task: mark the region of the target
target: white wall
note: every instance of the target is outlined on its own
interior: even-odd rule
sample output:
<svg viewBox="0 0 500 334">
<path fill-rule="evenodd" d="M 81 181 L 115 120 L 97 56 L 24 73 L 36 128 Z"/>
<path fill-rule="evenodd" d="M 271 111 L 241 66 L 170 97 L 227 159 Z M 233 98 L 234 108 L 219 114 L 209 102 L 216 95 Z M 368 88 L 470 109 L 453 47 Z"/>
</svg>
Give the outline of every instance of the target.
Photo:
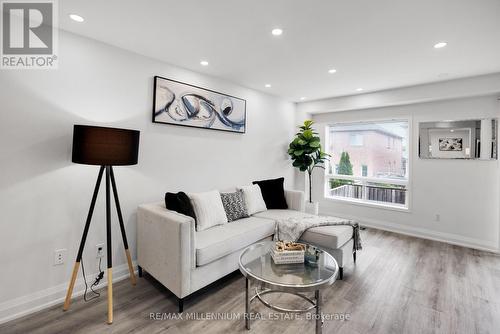
<svg viewBox="0 0 500 334">
<path fill-rule="evenodd" d="M 357 219 L 367 225 L 468 246 L 499 251 L 499 174 L 498 161 L 426 160 L 417 158 L 418 136 L 418 123 L 427 121 L 454 120 L 499 116 L 499 103 L 495 94 L 490 96 L 458 99 L 445 101 L 398 106 L 319 114 L 313 116 L 318 130 L 324 135 L 325 125 L 335 122 L 345 122 L 396 119 L 409 119 L 412 125 L 411 134 L 411 146 L 410 177 L 411 187 L 409 212 L 404 212 L 363 206 L 325 199 L 323 193 L 324 185 L 323 172 L 318 169 L 315 173 L 313 197 L 320 200 L 320 211 L 325 214 L 330 214 Z M 436 221 L 436 214 L 440 214 L 440 221 Z"/>
<path fill-rule="evenodd" d="M 0 125 L 0 203 L 1 221 L 0 244 L 0 321 L 63 298 L 77 250 L 98 171 L 97 167 L 71 164 L 72 124 L 92 124 L 141 129 L 140 157 L 138 166 L 114 168 L 131 250 L 134 258 L 136 246 L 136 207 L 143 202 L 162 201 L 165 191 L 200 191 L 246 184 L 256 179 L 285 176 L 287 187 L 293 187 L 294 175 L 286 153 L 287 145 L 294 134 L 295 104 L 217 79 L 192 72 L 91 40 L 66 33 L 60 33 L 60 69 L 51 71 L 0 71 L 1 120 Z M 151 123 L 154 74 L 167 77 L 247 99 L 247 134 L 239 134 Z M 105 241 L 104 200 L 102 187 L 84 254 L 87 273 L 96 272 L 95 245 Z M 126 274 L 125 259 L 116 216 L 113 211 L 113 241 L 115 276 Z M 66 264 L 53 266 L 53 250 L 67 248 Z"/>
</svg>

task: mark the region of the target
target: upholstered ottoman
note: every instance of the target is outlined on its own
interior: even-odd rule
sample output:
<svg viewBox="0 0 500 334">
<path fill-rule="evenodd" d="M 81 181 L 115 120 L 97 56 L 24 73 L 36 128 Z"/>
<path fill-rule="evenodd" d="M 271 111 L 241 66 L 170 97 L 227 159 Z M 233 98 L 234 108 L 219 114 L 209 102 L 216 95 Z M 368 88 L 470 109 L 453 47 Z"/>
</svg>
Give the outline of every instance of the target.
<svg viewBox="0 0 500 334">
<path fill-rule="evenodd" d="M 343 267 L 352 261 L 356 262 L 356 252 L 354 251 L 353 228 L 350 226 L 338 225 L 340 226 L 323 226 L 311 228 L 305 231 L 302 235 L 299 241 L 302 241 L 319 247 L 331 254 L 336 260 L 340 268 L 339 275 L 339 279 L 343 279 Z"/>
<path fill-rule="evenodd" d="M 356 253 L 354 252 L 353 227 L 346 225 L 338 225 L 336 226 L 323 226 L 311 228 L 305 231 L 302 235 L 299 241 L 303 241 L 321 248 L 330 253 L 336 260 L 340 268 L 339 274 L 339 278 L 343 279 L 343 267 L 351 262 L 356 260 Z M 311 216 L 302 211 L 294 210 L 286 210 L 272 209 L 262 212 L 257 213 L 253 216 L 261 218 L 271 219 L 275 221 L 292 218 L 299 219 L 305 216 Z"/>
</svg>

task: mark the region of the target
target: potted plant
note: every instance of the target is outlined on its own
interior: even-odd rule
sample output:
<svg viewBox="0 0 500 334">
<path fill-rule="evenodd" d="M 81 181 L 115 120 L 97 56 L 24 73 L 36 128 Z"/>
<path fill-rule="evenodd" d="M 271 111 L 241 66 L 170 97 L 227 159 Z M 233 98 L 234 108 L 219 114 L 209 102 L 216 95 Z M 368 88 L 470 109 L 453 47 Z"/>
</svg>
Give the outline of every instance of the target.
<svg viewBox="0 0 500 334">
<path fill-rule="evenodd" d="M 314 122 L 311 120 L 306 120 L 303 125 L 299 127 L 300 131 L 296 135 L 294 139 L 289 146 L 288 152 L 293 162 L 293 166 L 297 168 L 302 172 L 307 171 L 309 183 L 309 200 L 306 204 L 306 212 L 314 214 L 318 214 L 319 204 L 312 201 L 312 171 L 317 167 L 325 169 L 324 164 L 328 159 L 329 155 L 322 150 L 319 136 L 312 127 Z"/>
</svg>

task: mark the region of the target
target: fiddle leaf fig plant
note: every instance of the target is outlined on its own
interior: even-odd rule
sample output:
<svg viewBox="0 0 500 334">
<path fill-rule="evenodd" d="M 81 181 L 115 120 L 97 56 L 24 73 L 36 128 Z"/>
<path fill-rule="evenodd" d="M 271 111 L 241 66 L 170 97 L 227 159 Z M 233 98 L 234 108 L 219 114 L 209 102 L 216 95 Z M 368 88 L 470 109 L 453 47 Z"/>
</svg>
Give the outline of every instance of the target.
<svg viewBox="0 0 500 334">
<path fill-rule="evenodd" d="M 293 161 L 292 166 L 298 168 L 302 173 L 307 171 L 309 180 L 309 202 L 312 203 L 312 172 L 316 167 L 325 169 L 324 164 L 329 159 L 330 155 L 324 152 L 321 147 L 320 138 L 311 126 L 315 123 L 311 120 L 306 120 L 303 125 L 299 127 L 300 130 L 292 141 L 289 146 L 288 153 Z"/>
</svg>

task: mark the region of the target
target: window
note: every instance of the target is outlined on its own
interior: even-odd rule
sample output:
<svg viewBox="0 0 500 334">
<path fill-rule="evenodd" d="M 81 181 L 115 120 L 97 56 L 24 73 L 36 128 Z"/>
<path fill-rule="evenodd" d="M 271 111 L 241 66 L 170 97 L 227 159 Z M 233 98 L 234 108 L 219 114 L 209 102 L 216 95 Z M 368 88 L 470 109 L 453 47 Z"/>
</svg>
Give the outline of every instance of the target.
<svg viewBox="0 0 500 334">
<path fill-rule="evenodd" d="M 363 135 L 359 133 L 351 133 L 350 136 L 350 146 L 363 146 Z"/>
<path fill-rule="evenodd" d="M 329 163 L 335 168 L 328 168 L 325 183 L 325 197 L 350 201 L 360 203 L 368 203 L 393 207 L 407 208 L 408 198 L 408 168 L 409 162 L 408 147 L 408 121 L 381 121 L 377 122 L 370 122 L 328 125 L 326 137 L 328 152 L 331 156 Z"/>
</svg>

